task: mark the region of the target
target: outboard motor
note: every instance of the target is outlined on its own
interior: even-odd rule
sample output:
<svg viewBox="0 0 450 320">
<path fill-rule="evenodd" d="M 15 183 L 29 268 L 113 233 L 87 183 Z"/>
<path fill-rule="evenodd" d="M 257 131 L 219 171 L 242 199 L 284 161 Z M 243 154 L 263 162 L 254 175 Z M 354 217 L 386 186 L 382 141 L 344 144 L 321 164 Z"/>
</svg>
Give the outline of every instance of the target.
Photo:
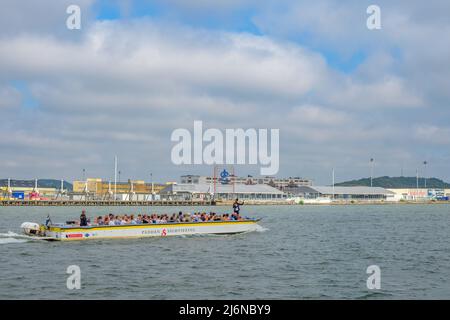
<svg viewBox="0 0 450 320">
<path fill-rule="evenodd" d="M 22 223 L 21 227 L 23 231 L 26 235 L 35 236 L 37 236 L 41 234 L 41 228 L 39 224 L 37 223 L 29 222 L 26 222 Z"/>
</svg>

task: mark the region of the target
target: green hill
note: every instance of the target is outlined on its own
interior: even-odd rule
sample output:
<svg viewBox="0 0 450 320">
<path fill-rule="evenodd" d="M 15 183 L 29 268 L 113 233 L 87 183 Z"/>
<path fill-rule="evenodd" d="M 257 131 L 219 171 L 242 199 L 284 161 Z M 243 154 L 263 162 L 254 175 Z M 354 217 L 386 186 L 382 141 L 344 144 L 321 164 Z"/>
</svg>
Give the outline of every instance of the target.
<svg viewBox="0 0 450 320">
<path fill-rule="evenodd" d="M 392 177 L 385 176 L 381 177 L 373 178 L 373 187 L 394 188 L 416 188 L 416 177 Z M 439 189 L 450 188 L 450 184 L 443 181 L 437 178 L 426 178 L 426 184 L 427 188 L 435 188 Z M 370 186 L 370 178 L 362 178 L 362 179 L 336 183 L 335 186 Z M 424 188 L 425 184 L 424 178 L 419 178 L 419 188 Z"/>
</svg>

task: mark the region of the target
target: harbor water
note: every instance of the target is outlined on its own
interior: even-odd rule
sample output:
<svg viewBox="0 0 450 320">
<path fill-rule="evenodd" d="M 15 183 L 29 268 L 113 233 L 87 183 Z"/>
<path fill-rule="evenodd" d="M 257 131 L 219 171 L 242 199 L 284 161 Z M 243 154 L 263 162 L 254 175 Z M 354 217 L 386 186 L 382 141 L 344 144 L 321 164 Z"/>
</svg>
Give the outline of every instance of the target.
<svg viewBox="0 0 450 320">
<path fill-rule="evenodd" d="M 21 223 L 25 221 L 43 222 L 48 213 L 54 222 L 78 219 L 81 207 L 0 207 L 0 299 L 420 299 L 450 299 L 450 205 L 359 205 L 336 206 L 243 206 L 243 215 L 262 217 L 259 232 L 227 236 L 195 236 L 124 240 L 104 240 L 65 242 L 30 241 L 19 237 Z M 87 207 L 87 215 L 93 217 L 111 212 L 121 214 L 129 213 L 215 211 L 224 213 L 225 207 L 110 207 Z M 367 289 L 367 267 L 377 264 L 381 271 L 381 290 Z M 66 285 L 68 277 L 67 268 L 72 265 L 79 266 L 81 271 L 81 289 L 69 290 Z"/>
</svg>

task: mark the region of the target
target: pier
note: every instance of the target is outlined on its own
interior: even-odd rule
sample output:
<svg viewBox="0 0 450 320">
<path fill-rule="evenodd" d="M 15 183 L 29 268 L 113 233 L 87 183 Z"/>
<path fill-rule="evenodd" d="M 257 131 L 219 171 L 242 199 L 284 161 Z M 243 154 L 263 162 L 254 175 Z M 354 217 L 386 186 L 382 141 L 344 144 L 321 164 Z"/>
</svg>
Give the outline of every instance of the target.
<svg viewBox="0 0 450 320">
<path fill-rule="evenodd" d="M 0 206 L 211 206 L 216 204 L 215 201 L 177 200 L 166 200 L 144 201 L 100 200 L 0 200 Z"/>
</svg>

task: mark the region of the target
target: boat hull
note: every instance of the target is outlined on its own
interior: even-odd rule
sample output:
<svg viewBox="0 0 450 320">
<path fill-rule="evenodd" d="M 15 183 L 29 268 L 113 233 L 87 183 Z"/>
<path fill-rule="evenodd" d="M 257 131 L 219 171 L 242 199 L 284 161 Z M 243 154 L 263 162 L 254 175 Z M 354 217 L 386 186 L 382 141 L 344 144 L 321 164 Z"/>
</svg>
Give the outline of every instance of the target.
<svg viewBox="0 0 450 320">
<path fill-rule="evenodd" d="M 257 220 L 247 220 L 245 221 L 228 221 L 206 222 L 178 223 L 156 224 L 123 225 L 117 226 L 94 226 L 82 227 L 50 226 L 45 232 L 45 237 L 52 239 L 50 240 L 68 241 L 106 239 L 143 238 L 152 237 L 160 237 L 186 235 L 219 234 L 232 234 L 256 231 L 258 227 Z"/>
</svg>

